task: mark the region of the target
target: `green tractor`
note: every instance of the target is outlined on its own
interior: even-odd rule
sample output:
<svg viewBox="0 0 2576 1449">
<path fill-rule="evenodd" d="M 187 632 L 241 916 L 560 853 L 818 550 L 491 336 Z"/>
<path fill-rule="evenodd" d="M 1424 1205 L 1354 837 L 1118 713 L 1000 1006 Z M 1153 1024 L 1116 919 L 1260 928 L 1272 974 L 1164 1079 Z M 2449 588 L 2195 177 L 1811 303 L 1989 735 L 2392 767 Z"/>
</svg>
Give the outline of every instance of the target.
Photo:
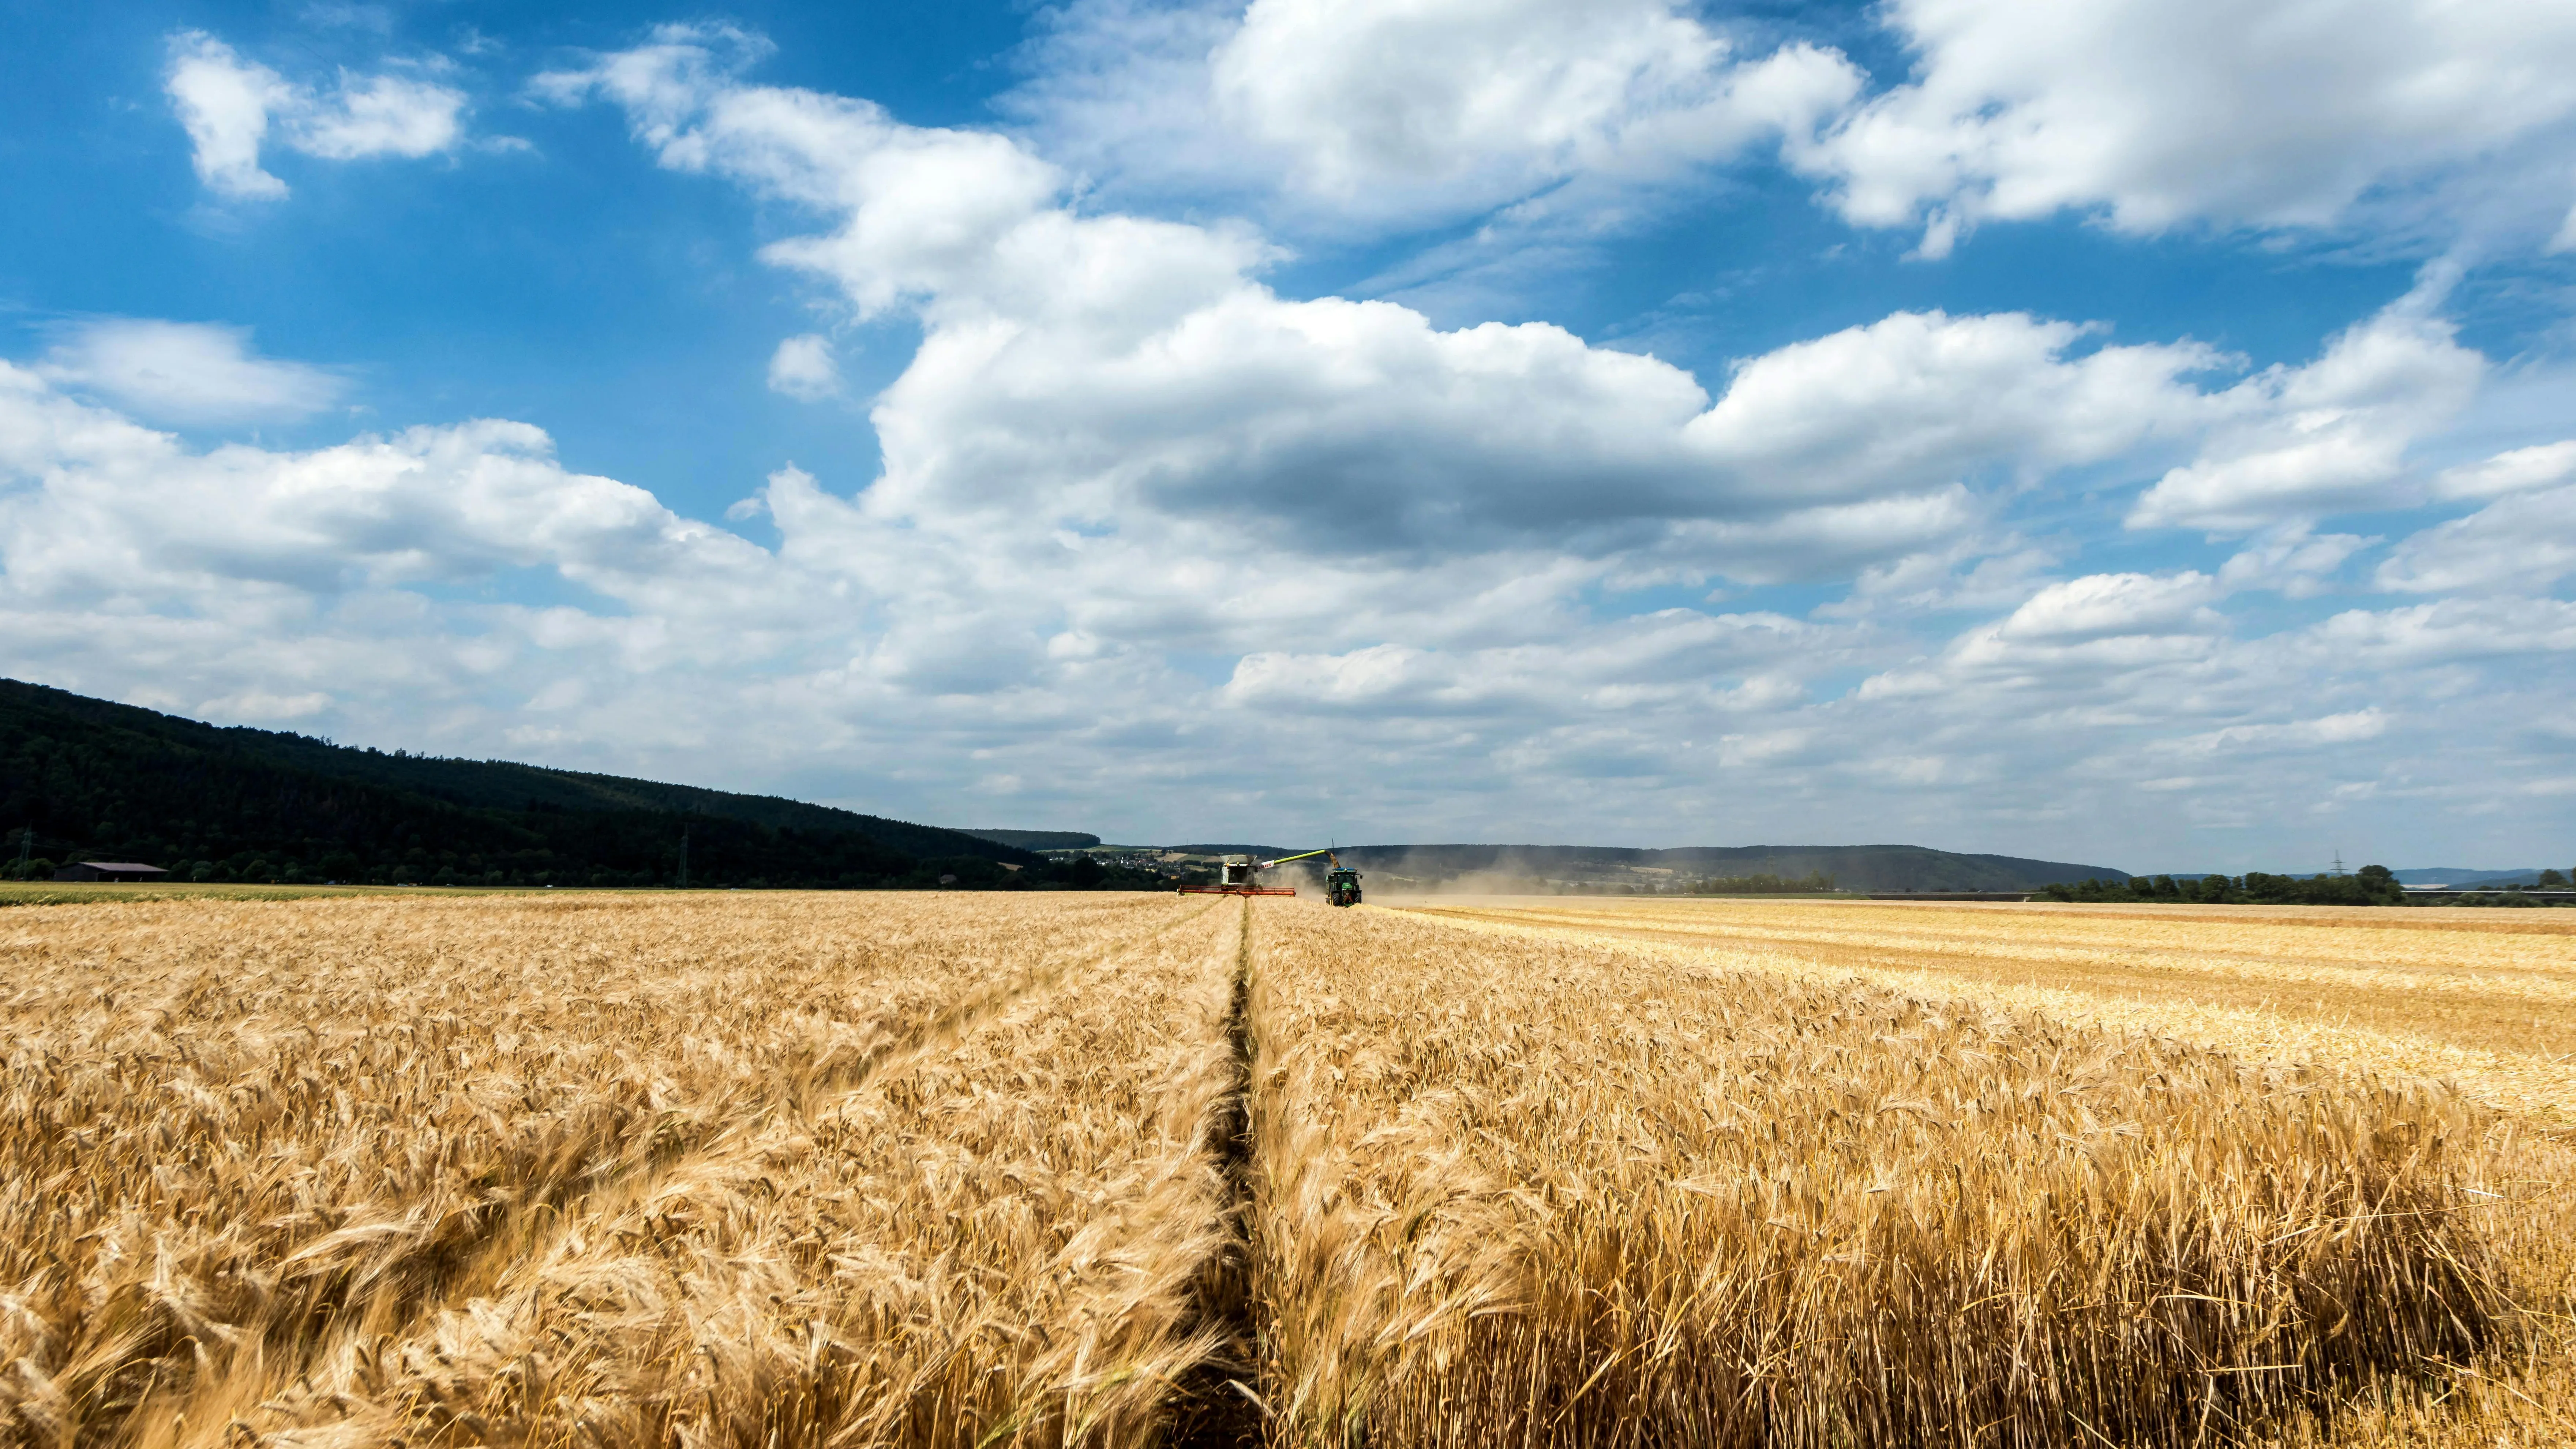
<svg viewBox="0 0 2576 1449">
<path fill-rule="evenodd" d="M 1337 908 L 1359 904 L 1363 898 L 1357 871 L 1340 863 L 1337 857 L 1331 857 L 1331 864 L 1326 876 L 1326 892 L 1329 903 Z"/>
</svg>

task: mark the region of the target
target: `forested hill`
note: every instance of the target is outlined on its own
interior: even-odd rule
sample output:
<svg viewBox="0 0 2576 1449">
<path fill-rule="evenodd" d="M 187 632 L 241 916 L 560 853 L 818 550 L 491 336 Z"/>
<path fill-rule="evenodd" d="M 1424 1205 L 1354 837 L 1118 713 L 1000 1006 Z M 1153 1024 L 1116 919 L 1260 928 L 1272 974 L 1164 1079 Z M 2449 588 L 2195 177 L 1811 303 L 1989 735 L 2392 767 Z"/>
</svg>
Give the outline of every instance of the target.
<svg viewBox="0 0 2576 1449">
<path fill-rule="evenodd" d="M 1509 845 L 1403 845 L 1341 848 L 1343 861 L 1388 875 L 1390 888 L 1407 879 L 1426 887 L 1480 879 L 1584 885 L 1761 877 L 1789 880 L 1828 877 L 1840 888 L 1859 891 L 2008 891 L 2095 877 L 2126 881 L 2128 873 L 2105 867 L 1995 855 L 1957 853 L 1911 845 L 1693 847 L 1666 849 Z"/>
<path fill-rule="evenodd" d="M 1036 883 L 1064 872 L 1015 847 L 957 832 L 788 800 L 520 765 L 352 749 L 293 734 L 212 725 L 16 681 L 0 681 L 0 863 L 15 872 L 22 855 L 50 860 L 133 859 L 205 879 L 637 885 L 675 882 L 685 833 L 692 884 L 877 886 L 928 883 L 952 874 L 965 883 Z"/>
<path fill-rule="evenodd" d="M 977 838 L 1032 851 L 1082 849 L 1099 846 L 1103 843 L 1097 835 L 1081 832 L 992 828 L 988 829 L 971 828 L 962 832 Z"/>
</svg>

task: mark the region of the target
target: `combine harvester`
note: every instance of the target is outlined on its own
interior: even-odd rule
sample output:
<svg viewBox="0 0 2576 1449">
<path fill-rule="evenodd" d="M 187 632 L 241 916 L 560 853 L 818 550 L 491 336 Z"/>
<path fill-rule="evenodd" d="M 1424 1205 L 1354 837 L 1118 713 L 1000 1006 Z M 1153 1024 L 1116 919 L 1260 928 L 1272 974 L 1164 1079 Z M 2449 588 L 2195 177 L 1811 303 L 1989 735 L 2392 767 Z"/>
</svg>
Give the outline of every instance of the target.
<svg viewBox="0 0 2576 1449">
<path fill-rule="evenodd" d="M 1254 878 L 1256 873 L 1284 863 L 1325 855 L 1329 860 L 1325 889 L 1329 903 L 1337 907 L 1360 904 L 1362 895 L 1356 870 L 1341 864 L 1332 848 L 1259 861 L 1246 856 L 1226 856 L 1219 863 L 1219 881 L 1211 885 L 1183 885 L 1176 890 L 1179 895 L 1200 894 L 1247 896 L 1296 896 L 1294 887 L 1259 885 Z"/>
</svg>

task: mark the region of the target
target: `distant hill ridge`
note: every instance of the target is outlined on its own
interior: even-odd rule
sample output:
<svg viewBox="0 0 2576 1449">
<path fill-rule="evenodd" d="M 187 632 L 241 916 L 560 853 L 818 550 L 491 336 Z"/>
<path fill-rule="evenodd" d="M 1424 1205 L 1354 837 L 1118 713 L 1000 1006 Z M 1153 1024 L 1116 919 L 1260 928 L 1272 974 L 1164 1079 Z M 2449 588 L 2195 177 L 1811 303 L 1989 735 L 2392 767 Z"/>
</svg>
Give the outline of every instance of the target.
<svg viewBox="0 0 2576 1449">
<path fill-rule="evenodd" d="M 345 747 L 292 733 L 216 725 L 0 678 L 0 831 L 10 847 L 0 860 L 136 859 L 204 879 L 331 879 L 421 883 L 647 885 L 676 883 L 684 855 L 691 884 L 870 886 L 964 883 L 1152 884 L 1147 872 L 1050 862 L 1033 851 L 1087 849 L 1101 842 L 1082 831 L 949 830 L 776 797 L 490 760 L 477 761 Z M 1641 848 L 1526 845 L 1425 844 L 1341 847 L 1345 862 L 1402 881 L 1436 885 L 1477 877 L 1529 881 L 1661 883 L 1712 876 L 1832 877 L 1842 888 L 1866 891 L 2018 890 L 2061 881 L 2130 878 L 2108 867 L 1892 845 Z M 1291 855 L 1312 847 L 1205 844 L 1172 847 L 1193 854 Z"/>
<path fill-rule="evenodd" d="M 1099 836 L 1081 832 L 987 828 L 970 828 L 960 832 L 980 839 L 1030 851 L 1039 851 L 1095 847 L 1103 844 Z"/>
<path fill-rule="evenodd" d="M 2457 888 L 2535 883 L 2545 866 L 2516 869 L 2426 868 L 2401 869 L 2392 872 L 2401 883 L 2409 885 L 2445 885 Z"/>
<path fill-rule="evenodd" d="M 19 830 L 34 827 L 33 856 L 142 859 L 177 870 L 192 862 L 216 868 L 215 878 L 453 879 L 471 883 L 660 884 L 677 879 L 684 832 L 693 884 L 886 885 L 960 874 L 1003 876 L 1000 865 L 1043 866 L 1042 858 L 1011 845 L 959 832 L 790 800 L 506 762 L 462 760 L 352 748 L 289 733 L 215 725 L 13 680 L 0 680 L 0 831 L 11 836 L 3 864 L 20 858 Z"/>
<path fill-rule="evenodd" d="M 2130 874 L 2110 867 L 1996 855 L 1958 853 L 1911 845 L 1691 847 L 1664 849 L 1519 845 L 1428 844 L 1341 847 L 1344 863 L 1433 885 L 1479 876 L 1574 881 L 1614 880 L 1624 876 L 1642 883 L 1667 870 L 1680 878 L 1827 875 L 1841 888 L 1859 891 L 2009 891 L 2092 878 L 2126 881 Z"/>
</svg>

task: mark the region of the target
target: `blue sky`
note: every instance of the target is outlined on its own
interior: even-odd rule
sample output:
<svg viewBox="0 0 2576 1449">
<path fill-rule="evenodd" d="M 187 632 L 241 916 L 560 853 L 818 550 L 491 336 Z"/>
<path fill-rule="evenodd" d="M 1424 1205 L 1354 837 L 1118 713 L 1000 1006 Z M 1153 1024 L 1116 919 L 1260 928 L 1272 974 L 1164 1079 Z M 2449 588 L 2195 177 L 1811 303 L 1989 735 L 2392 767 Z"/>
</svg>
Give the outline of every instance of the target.
<svg viewBox="0 0 2576 1449">
<path fill-rule="evenodd" d="M 2576 387 L 2576 6 L 1955 1 L 1706 7 L 1652 0 L 1262 0 L 1249 6 L 1084 0 L 1061 6 L 739 6 L 720 13 L 469 4 L 139 5 L 91 15 L 9 3 L 0 95 L 0 672 L 226 722 L 793 794 L 916 819 L 1170 837 L 1925 844 L 2180 870 L 2556 860 L 2576 849 Z"/>
</svg>

